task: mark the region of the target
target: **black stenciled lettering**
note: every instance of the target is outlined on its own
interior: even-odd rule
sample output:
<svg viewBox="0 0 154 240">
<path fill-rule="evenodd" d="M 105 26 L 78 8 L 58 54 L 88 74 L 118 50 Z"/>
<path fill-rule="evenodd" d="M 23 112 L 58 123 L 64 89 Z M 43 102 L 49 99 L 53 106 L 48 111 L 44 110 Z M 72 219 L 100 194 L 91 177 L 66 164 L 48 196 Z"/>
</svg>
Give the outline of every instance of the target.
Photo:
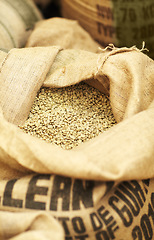
<svg viewBox="0 0 154 240">
<path fill-rule="evenodd" d="M 91 221 L 93 228 L 94 231 L 98 231 L 99 230 L 103 227 L 103 225 L 100 219 L 99 218 L 96 213 L 91 213 L 90 216 Z"/>
<path fill-rule="evenodd" d="M 96 4 L 96 5 L 98 16 L 103 17 L 101 18 L 106 19 L 111 20 L 109 19 L 113 20 L 114 18 L 113 10 L 111 8 L 104 6 L 102 6 L 98 4 Z"/>
<path fill-rule="evenodd" d="M 132 22 L 136 22 L 137 18 L 137 15 L 135 9 L 131 8 L 120 8 L 120 10 L 122 14 L 122 16 L 121 21 L 124 22 L 128 21 Z"/>
<path fill-rule="evenodd" d="M 108 224 L 107 229 L 111 239 L 115 239 L 114 231 L 115 233 L 119 228 L 120 227 L 116 225 L 116 221 L 113 221 L 109 226 Z"/>
<path fill-rule="evenodd" d="M 133 35 L 133 39 L 141 39 L 139 38 L 144 39 L 148 39 L 148 41 L 150 37 L 151 39 L 154 35 L 154 24 L 152 23 L 150 24 L 144 25 L 139 28 L 132 28 Z"/>
<path fill-rule="evenodd" d="M 132 234 L 133 240 L 142 240 L 143 238 L 142 239 L 142 234 L 141 230 L 139 226 L 135 226 L 132 232 Z"/>
<path fill-rule="evenodd" d="M 148 210 L 148 216 L 152 218 L 153 224 L 154 226 L 154 210 L 152 206 L 151 205 L 150 203 L 148 206 L 149 207 Z"/>
<path fill-rule="evenodd" d="M 121 206 L 121 201 L 115 196 L 113 196 L 109 198 L 109 204 L 116 212 L 120 217 L 122 220 L 125 226 L 128 227 L 132 224 L 133 220 L 133 217 L 129 209 L 125 204 Z"/>
<path fill-rule="evenodd" d="M 70 232 L 68 226 L 68 221 L 71 220 L 67 217 L 60 217 L 57 219 L 61 222 L 64 229 L 66 235 L 70 235 Z"/>
<path fill-rule="evenodd" d="M 50 210 L 52 210 L 56 211 L 58 208 L 58 200 L 61 199 L 62 199 L 62 210 L 65 211 L 69 210 L 70 202 L 70 197 L 71 185 L 72 183 L 71 178 L 64 177 L 60 176 L 55 176 L 53 184 L 53 188 L 51 197 Z"/>
<path fill-rule="evenodd" d="M 17 199 L 13 199 L 12 196 L 13 189 L 15 184 L 18 179 L 15 179 L 8 181 L 5 188 L 4 192 L 3 201 L 3 205 L 5 206 L 9 206 L 18 208 L 22 208 L 23 204 L 23 200 Z"/>
<path fill-rule="evenodd" d="M 151 240 L 153 236 L 153 232 L 151 224 L 148 216 L 146 215 L 148 214 L 144 214 L 141 219 L 141 227 L 143 231 L 144 236 L 146 240 Z"/>
<path fill-rule="evenodd" d="M 122 22 L 126 22 L 127 16 L 127 8 L 120 8 L 120 9 L 122 13 Z"/>
<path fill-rule="evenodd" d="M 70 236 L 65 236 L 65 240 L 72 240 L 74 239 Z"/>
<path fill-rule="evenodd" d="M 98 213 L 102 220 L 104 221 L 105 225 L 108 225 L 112 220 L 113 222 L 113 217 L 111 216 L 107 216 L 109 215 L 109 211 L 107 210 L 104 211 L 104 206 L 102 206 L 98 209 Z"/>
<path fill-rule="evenodd" d="M 144 203 L 146 200 L 144 193 L 140 185 L 137 181 L 133 180 L 135 181 L 127 182 L 125 182 L 123 183 L 126 188 L 132 192 L 138 201 L 141 207 L 143 207 Z"/>
<path fill-rule="evenodd" d="M 76 233 L 81 234 L 85 233 L 86 231 L 85 225 L 81 217 L 74 217 L 73 219 L 72 217 L 72 222 L 73 228 Z"/>
<path fill-rule="evenodd" d="M 142 180 L 144 187 L 144 189 L 147 195 L 148 192 L 148 188 L 150 183 L 150 179 L 145 179 L 147 180 Z"/>
<path fill-rule="evenodd" d="M 143 16 L 144 20 L 148 20 L 154 17 L 154 4 L 151 4 L 147 6 L 143 6 L 142 8 Z"/>
<path fill-rule="evenodd" d="M 151 203 L 149 203 L 148 208 L 148 216 L 151 217 L 153 225 L 154 225 L 154 193 L 152 193 L 151 196 Z M 154 232 L 153 233 L 154 235 Z"/>
<path fill-rule="evenodd" d="M 135 9 L 131 8 L 129 10 L 129 18 L 131 22 L 136 22 L 137 18 L 137 15 Z"/>
<path fill-rule="evenodd" d="M 97 22 L 98 29 L 98 33 L 101 34 L 102 34 L 107 37 L 107 36 L 112 38 L 115 34 L 116 33 L 115 28 L 115 27 L 108 25 L 106 25 L 100 22 Z"/>
<path fill-rule="evenodd" d="M 94 212 L 90 214 L 90 217 L 93 228 L 94 231 L 98 231 L 102 229 L 103 227 L 103 223 L 106 225 L 106 227 L 107 231 L 103 232 L 101 230 L 97 236 L 97 238 L 98 238 L 102 239 L 103 235 L 104 235 L 108 237 L 108 235 L 111 239 L 115 239 L 115 235 L 114 232 L 116 232 L 119 228 L 116 221 L 115 222 L 113 216 L 110 215 L 109 211 L 104 208 L 104 206 L 102 206 L 97 210 L 97 214 Z M 102 224 L 102 220 L 103 222 Z"/>
<path fill-rule="evenodd" d="M 75 239 L 84 240 L 85 240 L 90 237 L 89 236 L 88 234 L 84 234 L 86 235 L 75 236 Z"/>
<path fill-rule="evenodd" d="M 102 26 L 100 22 L 97 22 L 98 32 L 100 34 L 102 34 L 101 26 Z"/>
<path fill-rule="evenodd" d="M 147 186 L 148 188 L 150 184 L 150 179 L 144 179 L 146 180 L 142 180 L 143 184 Z"/>
<path fill-rule="evenodd" d="M 38 180 L 49 180 L 51 175 L 45 175 L 39 174 L 34 176 L 33 176 L 29 183 L 27 192 L 26 196 L 26 200 L 25 207 L 29 209 L 45 210 L 46 208 L 46 204 L 45 202 L 35 201 L 34 198 L 35 200 L 35 195 L 42 195 L 46 196 L 48 192 L 48 187 L 37 186 L 37 184 L 36 186 Z"/>
<path fill-rule="evenodd" d="M 110 240 L 110 239 L 106 231 L 103 230 L 103 231 L 98 232 L 96 235 L 96 240 Z"/>
<path fill-rule="evenodd" d="M 151 200 L 152 206 L 154 209 L 154 193 L 151 194 Z"/>
<path fill-rule="evenodd" d="M 101 6 L 98 4 L 96 4 L 96 5 L 98 16 L 102 16 L 100 17 L 105 18 L 104 13 L 102 10 L 102 6 Z"/>
<path fill-rule="evenodd" d="M 142 208 L 146 199 L 143 191 L 140 185 L 137 181 L 132 181 L 130 182 L 122 182 L 124 183 L 119 186 L 120 191 L 117 189 L 115 192 L 116 196 L 114 196 L 109 199 L 109 203 L 111 206 L 118 214 L 121 218 L 125 226 L 128 227 L 132 224 L 133 220 L 133 216 L 137 216 L 139 214 L 140 210 L 140 208 Z M 119 207 L 121 202 L 119 199 L 121 199 L 125 204 L 121 207 Z M 129 200 L 128 198 L 129 196 Z"/>
<path fill-rule="evenodd" d="M 145 25 L 140 28 L 140 37 L 143 39 L 150 38 L 154 36 L 154 24 L 153 23 L 151 24 Z"/>
<path fill-rule="evenodd" d="M 79 210 L 80 208 L 80 203 L 82 202 L 85 208 L 88 208 L 93 207 L 93 195 L 92 197 L 94 184 L 92 181 L 84 181 L 80 180 L 76 180 L 74 181 L 73 190 L 73 206 L 73 210 Z"/>
<path fill-rule="evenodd" d="M 153 225 L 154 225 L 154 206 L 153 208 L 154 202 L 154 193 L 152 193 L 151 196 L 151 203 L 148 204 L 148 214 L 149 215 L 145 214 L 141 217 L 140 226 L 135 226 L 133 230 L 132 231 L 132 236 L 134 240 L 138 239 L 139 240 L 145 239 L 148 240 L 152 240 L 153 238 L 153 233 L 154 235 L 153 228 L 153 227 L 151 223 L 150 218 L 151 217 Z"/>
<path fill-rule="evenodd" d="M 140 212 L 140 208 L 139 204 L 133 194 L 126 189 L 123 185 L 120 185 L 119 187 L 120 191 L 121 189 L 123 193 L 122 193 L 118 190 L 115 191 L 115 194 L 128 205 L 132 212 L 134 216 L 138 216 L 139 212 Z M 128 198 L 129 196 L 129 200 Z"/>
<path fill-rule="evenodd" d="M 105 210 L 104 206 L 102 206 L 98 209 L 98 213 L 101 218 L 107 227 L 108 232 L 112 240 L 113 239 L 115 238 L 114 232 L 120 228 L 116 225 L 116 221 L 114 221 L 113 216 L 110 216 L 110 214 L 108 210 Z"/>
</svg>

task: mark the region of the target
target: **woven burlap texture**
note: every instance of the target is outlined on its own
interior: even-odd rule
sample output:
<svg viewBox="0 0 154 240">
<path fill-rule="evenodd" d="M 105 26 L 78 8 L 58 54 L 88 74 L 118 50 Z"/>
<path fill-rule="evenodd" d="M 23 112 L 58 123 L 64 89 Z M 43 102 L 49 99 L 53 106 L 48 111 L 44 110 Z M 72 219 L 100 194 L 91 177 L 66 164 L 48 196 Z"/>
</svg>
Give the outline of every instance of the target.
<svg viewBox="0 0 154 240">
<path fill-rule="evenodd" d="M 0 125 L 1 131 L 0 137 L 1 141 L 0 150 L 1 162 L 13 167 L 13 169 L 25 171 L 25 168 L 40 173 L 52 173 L 85 179 L 102 180 L 122 180 L 139 179 L 153 177 L 153 161 L 154 141 L 153 137 L 154 133 L 153 122 L 154 113 L 152 104 L 154 96 L 153 75 L 154 77 L 154 62 L 144 54 L 135 48 L 129 49 L 125 48 L 121 49 L 114 49 L 110 52 L 99 54 L 89 53 L 82 51 L 73 58 L 68 58 L 73 50 L 61 50 L 57 56 L 45 79 L 47 70 L 36 79 L 38 69 L 36 66 L 36 60 L 31 62 L 33 71 L 26 76 L 24 68 L 27 63 L 27 57 L 33 49 L 11 50 L 3 62 L 1 69 L 1 88 L 6 90 L 6 97 L 1 89 L 1 106 L 5 117 L 8 103 L 15 98 L 19 99 L 11 109 L 6 117 L 11 121 L 18 118 L 20 112 L 20 121 L 25 116 L 24 112 L 28 113 L 27 109 L 21 107 L 19 112 L 15 110 L 20 102 L 28 101 L 28 111 L 33 103 L 33 100 L 36 94 L 32 86 L 32 82 L 37 82 L 40 87 L 40 78 L 42 83 L 47 81 L 49 86 L 54 87 L 56 82 L 56 87 L 60 87 L 73 84 L 83 80 L 95 78 L 102 84 L 102 91 L 110 93 L 110 98 L 112 107 L 115 117 L 119 124 L 108 131 L 70 151 L 66 151 L 59 148 L 43 142 L 40 140 L 29 136 L 20 131 L 15 125 L 11 124 L 1 115 Z M 22 87 L 18 88 L 18 95 L 14 95 L 13 90 L 17 88 L 17 84 L 21 86 L 26 86 L 31 97 L 30 99 L 24 94 Z M 40 51 L 41 56 L 46 52 L 51 53 L 53 48 L 36 48 L 35 51 Z M 12 85 L 8 85 L 4 78 L 10 81 L 16 72 L 17 74 L 20 68 L 20 73 L 16 75 L 16 79 Z M 14 73 L 6 70 L 12 58 L 14 68 Z M 45 63 L 49 60 L 49 64 L 43 65 L 48 69 L 51 64 L 50 59 L 51 54 L 45 54 L 46 58 Z M 14 56 L 18 53 L 23 60 L 19 62 Z M 38 65 L 41 60 L 38 56 Z M 67 162 L 62 160 L 67 158 Z M 16 59 L 18 64 L 15 63 Z"/>
<path fill-rule="evenodd" d="M 52 239 L 58 240 L 60 239 L 64 239 L 64 235 L 63 230 L 59 223 L 53 218 L 48 214 L 43 213 L 39 212 L 31 213 L 18 213 L 4 212 L 0 212 L 0 239 L 5 240 L 5 239 L 16 240 L 22 240 L 26 239 L 37 240 L 41 240 L 43 239 L 50 240 L 52 235 Z"/>
<path fill-rule="evenodd" d="M 26 47 L 50 46 L 57 45 L 62 47 L 65 48 L 85 50 L 93 52 L 98 52 L 99 50 L 100 45 L 92 39 L 92 37 L 79 25 L 77 21 L 61 18 L 51 18 L 51 19 L 39 21 L 35 26 L 35 27 L 27 42 Z"/>
<path fill-rule="evenodd" d="M 70 239 L 81 239 L 85 237 L 79 233 L 82 229 L 76 223 L 83 223 L 90 240 L 98 239 L 100 233 L 107 238 L 109 225 L 106 226 L 98 214 L 98 209 L 105 209 L 101 213 L 106 215 L 115 225 L 116 232 L 111 232 L 110 239 L 130 239 L 137 234 L 135 226 L 140 230 L 140 222 L 143 216 L 153 208 L 153 179 L 144 181 L 141 179 L 154 178 L 154 164 L 153 160 L 154 150 L 154 61 L 148 57 L 135 47 L 129 48 L 116 48 L 112 46 L 98 53 L 77 49 L 63 49 L 57 46 L 45 47 L 29 47 L 22 49 L 13 49 L 7 53 L 0 50 L 0 169 L 0 240 L 20 240 L 35 239 L 47 240 L 52 239 L 63 240 L 66 236 Z M 30 110 L 37 92 L 41 86 L 52 87 L 61 87 L 75 84 L 81 81 L 85 81 L 97 87 L 104 93 L 109 95 L 113 112 L 118 124 L 95 138 L 71 150 L 64 150 L 22 132 L 17 125 L 25 120 Z M 134 223 L 129 227 L 125 227 L 122 220 L 114 209 L 108 202 L 117 204 L 120 214 L 126 208 L 125 214 L 134 212 L 134 218 L 130 219 Z M 135 180 L 137 181 L 126 182 L 121 186 L 120 191 L 129 187 L 129 191 L 123 192 L 127 204 L 123 205 L 123 200 L 119 199 L 117 203 L 110 199 L 115 199 L 115 192 L 122 181 Z M 52 192 L 55 186 L 55 178 L 61 181 L 59 198 L 56 205 Z M 89 220 L 90 216 L 97 217 L 101 232 L 95 231 Z M 70 194 L 64 193 L 65 182 L 70 183 Z M 65 236 L 60 224 L 51 216 L 62 219 L 62 224 L 65 229 Z M 73 209 L 73 204 L 81 203 L 81 198 L 83 202 L 78 211 Z M 64 211 L 65 197 L 69 199 L 69 209 Z M 83 200 L 80 194 L 81 190 L 86 194 L 91 194 Z M 39 203 L 45 207 L 41 213 L 37 208 Z M 84 180 L 93 180 L 86 189 Z M 93 206 L 89 204 L 90 196 L 93 198 Z M 81 188 L 74 188 L 75 183 L 80 184 Z M 39 181 L 32 182 L 33 178 Z M 57 210 L 51 209 L 57 206 Z M 10 213 L 17 210 L 18 213 Z M 130 210 L 129 206 L 135 207 Z"/>
</svg>

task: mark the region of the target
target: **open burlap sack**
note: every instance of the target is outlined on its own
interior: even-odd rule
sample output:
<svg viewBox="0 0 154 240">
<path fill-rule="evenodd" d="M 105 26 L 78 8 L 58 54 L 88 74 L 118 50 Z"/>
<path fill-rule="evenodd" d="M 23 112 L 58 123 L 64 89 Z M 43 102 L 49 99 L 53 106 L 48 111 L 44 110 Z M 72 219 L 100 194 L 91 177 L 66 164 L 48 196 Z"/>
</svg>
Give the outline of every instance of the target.
<svg viewBox="0 0 154 240">
<path fill-rule="evenodd" d="M 98 52 L 100 45 L 94 41 L 90 35 L 79 25 L 77 21 L 61 18 L 51 18 L 51 19 L 39 21 L 35 26 L 35 27 L 26 44 L 26 47 L 30 47 L 49 46 L 58 45 L 64 48 L 78 49 L 90 51 L 94 52 Z"/>
<path fill-rule="evenodd" d="M 44 161 L 44 152 L 55 157 L 57 158 L 56 169 L 54 166 L 54 173 L 65 175 L 67 173 L 76 177 L 107 180 L 137 178 L 142 178 L 143 173 L 140 171 L 137 175 L 135 164 L 131 164 L 131 169 L 135 169 L 129 172 L 130 160 L 140 162 L 145 172 L 145 178 L 148 178 L 150 173 L 152 178 L 151 167 L 147 172 L 148 164 L 152 165 L 153 151 L 153 100 L 154 96 L 153 73 L 154 69 L 153 66 L 154 62 L 148 57 L 135 48 L 127 49 L 128 48 L 117 49 L 99 54 L 78 50 L 61 50 L 57 47 L 48 47 L 43 48 L 40 47 L 36 48 L 13 49 L 7 54 L 1 65 L 0 82 L 0 103 L 5 119 L 2 116 L 2 131 L 5 135 L 5 125 L 10 133 L 3 143 L 3 155 L 7 150 L 7 144 L 12 135 L 17 134 L 16 140 L 13 144 L 17 144 L 9 149 L 14 160 L 13 154 L 18 148 L 17 141 L 22 142 L 26 141 L 27 143 L 23 143 L 20 156 L 18 151 L 18 157 L 24 166 L 34 171 L 44 173 L 53 170 L 47 165 L 54 164 L 52 160 Z M 123 121 L 107 132 L 93 140 L 80 146 L 74 150 L 70 151 L 65 151 L 42 142 L 37 139 L 28 136 L 24 134 L 13 125 L 11 125 L 6 120 L 17 125 L 24 121 L 32 105 L 37 90 L 42 83 L 45 86 L 58 87 L 67 86 L 88 79 L 97 79 L 101 85 L 104 92 L 110 94 L 111 105 L 117 122 Z M 82 171 L 77 171 L 82 168 L 79 162 L 79 169 L 69 170 L 66 167 L 66 172 L 57 161 L 61 161 L 66 156 L 67 162 L 72 161 L 72 157 L 71 152 L 75 159 L 81 158 L 83 164 Z M 45 147 L 45 151 L 40 146 L 36 152 L 37 156 L 36 159 L 33 154 L 24 160 L 25 157 L 23 152 L 28 152 L 36 148 L 38 143 Z M 107 160 L 103 163 L 101 160 L 103 155 L 109 162 L 109 171 L 114 173 L 108 177 L 104 171 Z M 86 161 L 93 161 L 93 159 L 101 165 L 103 165 L 102 169 L 95 167 L 90 175 L 91 164 Z M 99 146 L 95 148 L 99 154 L 94 157 L 95 151 L 88 151 L 88 144 L 92 150 L 92 147 Z M 143 148 L 141 144 L 136 144 L 140 141 L 150 148 Z M 109 147 L 106 146 L 112 146 L 113 150 L 109 152 Z M 36 147 L 34 141 L 37 141 Z M 84 152 L 82 160 L 82 151 Z M 41 167 L 43 163 L 45 168 Z M 150 131 L 146 130 L 150 127 Z M 4 137 L 2 133 L 0 137 Z M 119 139 L 118 143 L 115 139 Z M 115 169 L 119 169 L 117 173 Z M 142 135 L 140 133 L 142 128 Z"/>
<path fill-rule="evenodd" d="M 8 53 L 1 52 L 0 91 L 0 104 L 1 108 L 0 119 L 0 210 L 5 211 L 45 211 L 56 218 L 64 228 L 65 234 L 65 239 L 139 239 L 154 239 L 153 224 L 154 202 L 153 182 L 154 174 L 154 164 L 153 160 L 154 150 L 154 61 L 134 47 L 117 49 L 113 47 L 111 51 L 104 51 L 98 54 L 80 50 L 63 50 L 57 47 L 38 47 L 34 48 L 13 49 Z M 54 87 L 62 87 L 77 83 L 83 80 L 97 82 L 104 93 L 109 94 L 114 114 L 118 124 L 106 132 L 72 150 L 64 150 L 24 133 L 15 125 L 23 121 L 27 116 L 38 88 L 42 85 Z M 9 226 L 9 219 L 5 219 L 5 226 Z M 17 216 L 15 212 L 11 217 L 15 220 Z M 46 236 L 42 236 L 42 240 L 48 239 Z M 49 228 L 54 230 L 54 224 Z"/>
<path fill-rule="evenodd" d="M 0 48 L 9 49 L 16 47 L 17 48 L 24 47 L 27 39 L 29 36 L 31 32 L 36 21 L 43 19 L 41 14 L 35 5 L 32 0 L 0 0 Z"/>
<path fill-rule="evenodd" d="M 133 45 L 137 45 L 140 49 L 142 41 L 145 41 L 149 50 L 150 50 L 149 54 L 153 59 L 154 57 L 154 16 L 153 12 L 154 6 L 153 0 L 140 1 L 140 0 L 131 1 L 127 1 L 119 0 L 118 1 L 112 0 L 102 0 L 104 1 L 97 0 L 93 0 L 89 1 L 85 0 L 61 0 L 61 7 L 62 15 L 67 18 L 78 20 L 82 27 L 83 27 L 91 34 L 94 39 L 98 41 L 104 46 L 106 46 L 110 43 L 112 43 L 119 47 L 125 46 L 130 47 Z"/>
</svg>

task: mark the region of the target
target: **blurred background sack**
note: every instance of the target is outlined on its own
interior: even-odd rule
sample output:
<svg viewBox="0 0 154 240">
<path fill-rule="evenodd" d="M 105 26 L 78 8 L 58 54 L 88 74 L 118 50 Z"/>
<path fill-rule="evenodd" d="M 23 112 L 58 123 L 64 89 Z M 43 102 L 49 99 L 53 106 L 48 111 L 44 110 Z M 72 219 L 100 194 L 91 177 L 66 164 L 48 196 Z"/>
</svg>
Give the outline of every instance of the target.
<svg viewBox="0 0 154 240">
<path fill-rule="evenodd" d="M 36 21 L 38 21 L 42 19 L 42 15 L 34 3 L 30 0 L 0 0 L 0 48 L 8 49 L 8 50 L 12 48 L 20 48 L 25 46 L 26 41 L 30 34 Z"/>
<path fill-rule="evenodd" d="M 91 35 L 91 36 L 105 47 L 109 44 L 112 43 L 118 47 L 122 47 L 125 46 L 130 47 L 134 45 L 141 49 L 142 42 L 145 41 L 146 45 L 149 50 L 149 56 L 154 58 L 154 4 L 153 0 L 140 1 L 140 0 L 133 1 L 113 0 L 65 0 L 61 0 L 61 8 L 62 16 L 67 18 L 74 19 L 78 20 L 82 27 L 84 27 Z"/>
</svg>

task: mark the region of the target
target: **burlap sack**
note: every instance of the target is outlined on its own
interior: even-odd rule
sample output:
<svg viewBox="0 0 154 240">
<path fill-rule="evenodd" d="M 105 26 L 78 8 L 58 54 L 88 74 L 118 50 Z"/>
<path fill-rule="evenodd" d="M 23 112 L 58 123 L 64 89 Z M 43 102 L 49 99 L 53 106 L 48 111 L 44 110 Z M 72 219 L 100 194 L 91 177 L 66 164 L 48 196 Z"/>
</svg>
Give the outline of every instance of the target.
<svg viewBox="0 0 154 240">
<path fill-rule="evenodd" d="M 65 239 L 94 239 L 98 240 L 105 239 L 154 239 L 153 224 L 154 202 L 153 182 L 154 174 L 154 164 L 153 160 L 154 152 L 154 61 L 134 47 L 117 49 L 112 47 L 111 51 L 104 51 L 98 54 L 80 50 L 63 50 L 57 47 L 38 47 L 34 48 L 13 49 L 8 53 L 0 52 L 1 57 L 0 86 L 0 105 L 2 110 L 0 116 L 0 211 L 22 211 L 25 217 L 28 211 L 45 211 L 57 219 L 61 224 L 65 232 Z M 83 80 L 98 81 L 103 92 L 109 94 L 114 114 L 118 124 L 106 132 L 72 150 L 64 150 L 51 144 L 46 143 L 41 140 L 23 133 L 17 126 L 11 123 L 18 124 L 24 120 L 36 94 L 34 83 L 40 87 L 41 83 L 45 86 L 58 87 L 67 86 Z M 9 218 L 3 219 L 6 230 L 0 225 L 4 239 L 8 239 L 7 235 L 9 231 Z M 15 212 L 12 216 L 12 221 L 20 217 Z M 24 226 L 22 239 L 27 240 Z M 47 236 L 42 234 L 42 240 L 51 239 Z M 54 228 L 54 224 L 47 227 L 50 231 Z M 28 239 L 36 239 L 31 234 Z M 25 93 L 30 93 L 30 100 Z M 62 234 L 58 240 L 63 239 Z M 18 239 L 18 233 L 14 239 Z M 40 218 L 41 223 L 44 218 Z"/>
<path fill-rule="evenodd" d="M 154 5 L 153 0 L 140 1 L 140 0 L 131 1 L 127 1 L 119 0 L 118 1 L 112 0 L 102 0 L 104 1 L 97 0 L 93 0 L 89 1 L 85 0 L 61 0 L 62 15 L 67 18 L 74 19 L 78 20 L 81 25 L 91 34 L 94 39 L 98 41 L 104 46 L 106 46 L 110 43 L 112 43 L 119 47 L 125 46 L 130 47 L 133 45 L 137 45 L 140 49 L 142 41 L 145 41 L 149 50 L 150 50 L 149 54 L 153 59 L 154 57 Z"/>
<path fill-rule="evenodd" d="M 75 21 L 67 19 L 61 18 L 51 18 L 51 19 L 39 21 L 35 26 L 35 27 L 26 44 L 26 47 L 50 46 L 56 45 L 60 46 L 64 48 L 78 49 L 85 50 L 93 52 L 98 52 L 99 50 L 100 45 L 94 41 L 88 33 Z"/>
<path fill-rule="evenodd" d="M 95 41 L 92 38 L 78 23 L 77 21 L 61 18 L 51 18 L 51 19 L 39 21 L 35 26 L 35 27 L 26 44 L 26 47 L 30 47 L 49 46 L 58 45 L 64 48 L 65 49 L 77 49 L 84 50 L 92 52 L 100 52 L 100 49 L 101 45 L 100 45 Z M 102 91 L 102 87 L 100 83 L 96 80 L 94 81 L 88 80 L 87 83 Z M 68 58 L 72 59 L 73 54 L 78 59 L 79 56 L 76 55 L 80 54 L 76 51 L 69 54 L 68 53 Z M 46 80 L 45 86 L 48 86 L 48 82 Z"/>
<path fill-rule="evenodd" d="M 33 102 L 38 91 L 42 85 L 52 63 L 60 48 L 56 47 L 48 48 L 44 48 L 44 51 L 40 48 L 27 49 L 26 55 L 23 54 L 24 50 L 12 49 L 8 54 L 2 63 L 1 76 L 0 83 L 1 81 L 0 96 L 0 105 L 4 112 L 5 116 L 8 121 L 16 124 L 20 124 L 25 121 L 28 115 L 31 108 Z M 31 80 L 27 82 L 27 80 L 22 83 L 18 80 L 23 78 L 23 73 L 25 79 L 29 79 L 29 74 L 32 76 Z M 11 68 L 12 76 L 10 74 L 8 77 L 8 68 Z M 16 65 L 21 66 L 17 72 Z M 37 70 L 34 75 L 34 69 L 38 69 Z M 15 76 L 17 73 L 17 77 Z"/>
<path fill-rule="evenodd" d="M 0 48 L 9 49 L 16 47 L 17 48 L 24 47 L 27 39 L 29 36 L 31 32 L 36 21 L 37 21 L 42 19 L 42 15 L 32 1 L 33 0 L 0 0 Z"/>
<path fill-rule="evenodd" d="M 143 239 L 154 239 L 153 225 L 154 203 L 154 194 L 153 190 L 154 184 L 154 180 L 132 181 L 122 182 L 118 184 L 113 182 L 83 181 L 78 179 L 70 178 L 54 175 L 31 175 L 18 179 L 5 180 L 0 182 L 1 186 L 0 193 L 2 198 L 0 207 L 3 211 L 0 212 L 0 235 L 1 239 L 22 240 L 30 239 L 35 240 L 44 240 L 55 239 L 60 240 L 67 239 L 102 240 L 120 239 L 124 240 Z M 59 222 L 63 226 L 65 237 L 58 223 Z M 3 212 L 5 211 L 17 211 L 13 213 Z M 24 213 L 16 213 L 21 211 Z M 52 216 L 58 221 L 55 221 Z"/>
</svg>

